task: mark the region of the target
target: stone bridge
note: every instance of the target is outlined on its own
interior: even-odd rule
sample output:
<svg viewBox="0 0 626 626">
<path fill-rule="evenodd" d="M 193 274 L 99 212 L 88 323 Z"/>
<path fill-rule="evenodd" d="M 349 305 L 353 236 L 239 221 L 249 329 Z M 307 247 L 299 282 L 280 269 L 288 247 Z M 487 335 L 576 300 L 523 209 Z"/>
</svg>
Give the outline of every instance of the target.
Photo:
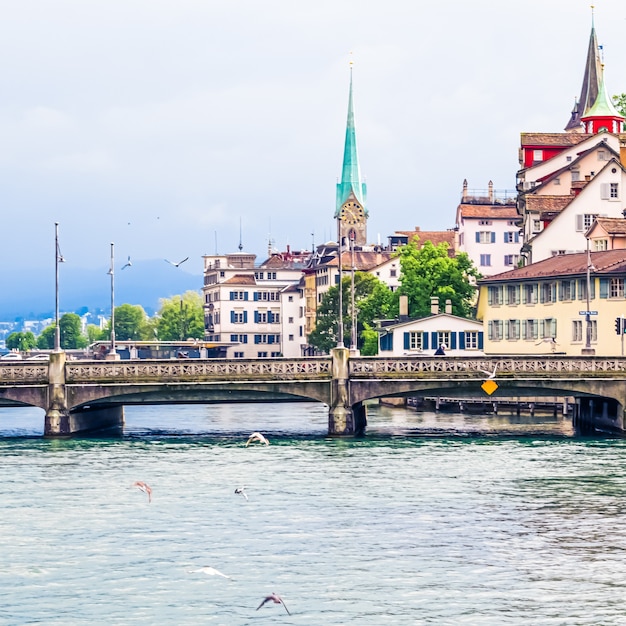
<svg viewBox="0 0 626 626">
<path fill-rule="evenodd" d="M 366 424 L 365 401 L 382 397 L 419 395 L 485 399 L 489 397 L 481 386 L 492 372 L 498 387 L 491 397 L 495 399 L 551 397 L 575 397 L 575 424 L 587 428 L 617 433 L 624 432 L 624 410 L 626 406 L 626 358 L 541 356 L 497 357 L 434 357 L 414 358 L 350 357 L 348 349 L 337 348 L 327 357 L 288 359 L 284 358 L 255 360 L 199 359 L 100 361 L 68 361 L 64 352 L 51 353 L 50 362 L 0 362 L 0 406 L 36 406 L 45 410 L 45 435 L 50 437 L 122 431 L 125 405 L 246 402 L 317 401 L 329 406 L 329 434 L 341 436 L 364 432 Z"/>
</svg>

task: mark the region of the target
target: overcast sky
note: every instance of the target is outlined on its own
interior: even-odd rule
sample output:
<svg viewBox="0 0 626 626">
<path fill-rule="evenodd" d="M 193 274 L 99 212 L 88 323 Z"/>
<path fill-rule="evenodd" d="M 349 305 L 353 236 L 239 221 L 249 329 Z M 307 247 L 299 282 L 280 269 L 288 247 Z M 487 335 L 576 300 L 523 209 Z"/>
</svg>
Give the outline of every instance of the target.
<svg viewBox="0 0 626 626">
<path fill-rule="evenodd" d="M 472 190 L 486 188 L 490 179 L 497 189 L 514 189 L 520 131 L 561 132 L 581 86 L 591 22 L 590 4 L 581 0 L 458 0 L 446 2 L 323 0 L 308 3 L 285 0 L 4 0 L 0 24 L 0 187 L 2 230 L 0 257 L 5 272 L 15 261 L 54 272 L 54 221 L 60 222 L 61 250 L 70 263 L 87 268 L 107 265 L 112 240 L 121 263 L 126 259 L 191 258 L 186 271 L 201 273 L 201 255 L 236 251 L 241 219 L 244 249 L 264 256 L 270 232 L 277 248 L 305 248 L 334 236 L 335 183 L 340 175 L 347 110 L 349 52 L 353 52 L 356 129 L 361 168 L 368 184 L 369 240 L 418 226 L 425 230 L 452 228 L 464 177 Z M 607 85 L 611 93 L 626 92 L 626 4 L 621 0 L 596 0 L 595 21 L 599 43 L 604 46 Z"/>
</svg>

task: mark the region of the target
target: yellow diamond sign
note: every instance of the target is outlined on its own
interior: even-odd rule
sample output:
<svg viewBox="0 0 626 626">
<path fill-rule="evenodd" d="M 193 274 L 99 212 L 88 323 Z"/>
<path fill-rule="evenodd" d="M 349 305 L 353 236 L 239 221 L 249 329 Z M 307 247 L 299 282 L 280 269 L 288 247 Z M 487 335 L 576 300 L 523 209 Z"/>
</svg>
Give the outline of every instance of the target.
<svg viewBox="0 0 626 626">
<path fill-rule="evenodd" d="M 481 388 L 489 395 L 493 394 L 498 388 L 498 387 L 497 383 L 493 380 L 492 379 L 485 381 L 481 386 Z"/>
</svg>

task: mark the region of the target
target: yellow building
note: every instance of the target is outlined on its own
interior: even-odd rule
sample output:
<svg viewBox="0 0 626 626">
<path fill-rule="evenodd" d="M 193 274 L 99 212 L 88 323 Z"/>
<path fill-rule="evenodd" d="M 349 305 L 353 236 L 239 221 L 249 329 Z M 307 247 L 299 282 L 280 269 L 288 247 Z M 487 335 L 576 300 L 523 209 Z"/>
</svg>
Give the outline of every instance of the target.
<svg viewBox="0 0 626 626">
<path fill-rule="evenodd" d="M 558 255 L 530 265 L 486 278 L 479 282 L 478 319 L 483 321 L 485 336 L 484 350 L 486 354 L 561 354 L 575 356 L 594 353 L 599 356 L 620 356 L 624 354 L 624 319 L 626 315 L 626 303 L 624 285 L 626 278 L 626 251 L 618 249 L 598 252 Z M 615 333 L 619 323 L 622 333 Z"/>
</svg>

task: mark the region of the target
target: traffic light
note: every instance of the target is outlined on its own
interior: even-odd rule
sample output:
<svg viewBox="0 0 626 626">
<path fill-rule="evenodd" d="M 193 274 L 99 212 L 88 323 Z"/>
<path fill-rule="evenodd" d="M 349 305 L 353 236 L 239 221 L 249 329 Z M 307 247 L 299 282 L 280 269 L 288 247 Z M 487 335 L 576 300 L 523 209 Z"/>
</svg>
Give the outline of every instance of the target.
<svg viewBox="0 0 626 626">
<path fill-rule="evenodd" d="M 617 335 L 621 335 L 623 332 L 623 321 L 624 321 L 622 317 L 619 317 L 615 319 L 615 331 Z"/>
</svg>

